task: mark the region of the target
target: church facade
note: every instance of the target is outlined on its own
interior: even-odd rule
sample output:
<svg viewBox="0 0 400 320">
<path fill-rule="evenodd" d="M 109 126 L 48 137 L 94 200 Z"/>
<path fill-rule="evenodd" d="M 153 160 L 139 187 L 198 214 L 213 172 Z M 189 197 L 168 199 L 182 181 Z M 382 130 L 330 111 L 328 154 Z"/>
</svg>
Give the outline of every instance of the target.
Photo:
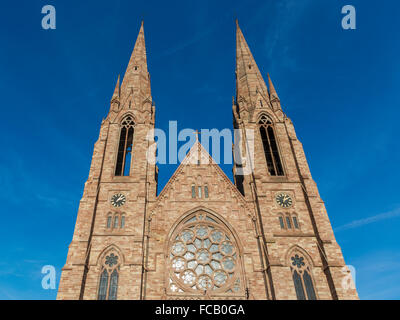
<svg viewBox="0 0 400 320">
<path fill-rule="evenodd" d="M 277 93 L 269 76 L 267 87 L 238 24 L 236 34 L 236 97 L 232 105 L 233 126 L 242 136 L 240 152 L 235 153 L 234 183 L 229 179 L 197 140 L 161 192 L 157 195 L 158 168 L 154 161 L 148 161 L 149 150 L 154 150 L 154 139 L 148 139 L 148 133 L 155 128 L 155 107 L 152 99 L 142 23 L 126 72 L 121 83 L 119 77 L 111 100 L 109 113 L 101 124 L 99 137 L 95 145 L 89 174 L 80 203 L 76 224 L 66 263 L 62 270 L 57 299 L 266 299 L 270 300 L 289 299 L 359 299 L 341 251 L 335 239 L 325 207 L 309 169 L 302 145 L 296 135 L 292 121 L 284 113 Z M 243 174 L 243 164 L 252 166 L 250 172 Z"/>
</svg>

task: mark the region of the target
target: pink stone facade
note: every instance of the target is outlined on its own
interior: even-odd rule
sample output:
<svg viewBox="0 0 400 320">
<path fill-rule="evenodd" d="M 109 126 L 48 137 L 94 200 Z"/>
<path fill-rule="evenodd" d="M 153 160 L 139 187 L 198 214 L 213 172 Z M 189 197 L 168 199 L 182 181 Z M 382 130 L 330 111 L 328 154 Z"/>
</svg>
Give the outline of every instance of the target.
<svg viewBox="0 0 400 320">
<path fill-rule="evenodd" d="M 297 299 L 293 277 L 293 257 L 297 254 L 305 264 L 302 268 L 308 268 L 317 299 L 358 299 L 357 292 L 352 286 L 341 250 L 335 239 L 326 209 L 310 172 L 301 142 L 297 138 L 292 121 L 285 115 L 271 79 L 267 87 L 239 27 L 237 31 L 236 71 L 237 93 L 233 106 L 234 126 L 243 132 L 254 130 L 254 154 L 250 156 L 244 142 L 244 156 L 253 157 L 254 168 L 253 174 L 243 176 L 242 187 L 238 186 L 241 176 L 235 176 L 235 183 L 231 182 L 197 141 L 162 191 L 157 195 L 157 166 L 147 159 L 154 141 L 148 134 L 155 126 L 155 107 L 152 100 L 143 29 L 142 25 L 122 84 L 118 81 L 111 101 L 109 113 L 102 123 L 98 140 L 95 144 L 89 175 L 80 204 L 74 233 L 60 281 L 57 299 L 98 299 L 101 283 L 100 278 L 105 266 L 110 274 L 115 269 L 118 274 L 116 299 Z M 214 271 L 209 288 L 206 280 L 203 285 L 207 290 L 200 290 L 200 276 L 192 283 L 172 267 L 174 256 L 171 251 L 181 230 L 185 230 L 184 222 L 193 217 L 207 220 L 209 233 L 218 228 L 224 232 L 233 246 L 234 253 L 212 262 L 216 265 L 234 259 L 233 271 L 220 267 L 224 285 L 220 285 Z M 262 114 L 272 120 L 284 172 L 284 176 L 272 176 L 268 171 L 258 123 Z M 135 122 L 131 164 L 129 176 L 114 176 L 122 121 L 128 114 Z M 281 228 L 279 216 L 284 219 L 288 216 L 297 218 L 298 228 Z M 283 192 L 292 198 L 292 205 L 287 208 L 281 207 L 276 200 L 276 195 Z M 112 206 L 111 197 L 119 192 L 127 198 L 123 206 Z M 110 258 L 117 256 L 117 263 L 111 266 Z M 115 216 L 119 218 L 117 227 L 113 227 Z M 125 216 L 124 226 L 120 227 L 121 216 Z M 188 268 L 188 259 L 182 268 Z M 193 230 L 198 230 L 194 221 Z M 205 194 L 206 186 L 208 190 L 208 198 Z M 187 243 L 184 251 L 189 252 Z M 191 194 L 194 186 L 195 197 Z M 234 174 L 239 169 L 234 166 Z M 198 194 L 199 186 L 202 194 Z M 209 247 L 209 255 L 213 254 Z"/>
</svg>

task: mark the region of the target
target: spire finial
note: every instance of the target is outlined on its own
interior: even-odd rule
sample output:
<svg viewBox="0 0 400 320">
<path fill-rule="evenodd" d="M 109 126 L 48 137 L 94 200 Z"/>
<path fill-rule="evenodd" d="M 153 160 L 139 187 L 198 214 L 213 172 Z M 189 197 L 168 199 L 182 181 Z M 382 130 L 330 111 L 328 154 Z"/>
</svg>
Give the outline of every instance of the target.
<svg viewBox="0 0 400 320">
<path fill-rule="evenodd" d="M 148 73 L 144 29 L 144 21 L 142 20 L 139 32 L 124 76 L 121 85 L 121 102 L 125 105 L 126 99 L 135 99 L 134 104 L 139 104 L 151 96 L 150 77 Z"/>
<path fill-rule="evenodd" d="M 266 100 L 269 100 L 267 87 L 264 81 L 252 54 L 243 34 L 237 22 L 236 37 L 236 97 L 243 97 L 251 106 L 255 106 L 257 102 L 254 99 L 259 92 Z"/>
</svg>

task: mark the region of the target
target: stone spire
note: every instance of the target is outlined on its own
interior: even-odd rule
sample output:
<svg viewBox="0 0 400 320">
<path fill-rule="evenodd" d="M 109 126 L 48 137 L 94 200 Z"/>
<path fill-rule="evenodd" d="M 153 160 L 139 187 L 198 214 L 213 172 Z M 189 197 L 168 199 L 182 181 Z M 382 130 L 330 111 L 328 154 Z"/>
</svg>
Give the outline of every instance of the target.
<svg viewBox="0 0 400 320">
<path fill-rule="evenodd" d="M 150 76 L 148 72 L 145 42 L 143 23 L 142 21 L 139 33 L 130 59 L 121 85 L 121 101 L 124 108 L 129 108 L 140 107 L 144 100 L 149 99 L 151 100 Z"/>
<path fill-rule="evenodd" d="M 269 97 L 267 88 L 256 63 L 236 19 L 236 80 L 237 100 L 243 98 L 246 100 L 249 109 L 253 109 L 256 105 L 256 99 L 259 94 L 269 103 Z"/>
</svg>

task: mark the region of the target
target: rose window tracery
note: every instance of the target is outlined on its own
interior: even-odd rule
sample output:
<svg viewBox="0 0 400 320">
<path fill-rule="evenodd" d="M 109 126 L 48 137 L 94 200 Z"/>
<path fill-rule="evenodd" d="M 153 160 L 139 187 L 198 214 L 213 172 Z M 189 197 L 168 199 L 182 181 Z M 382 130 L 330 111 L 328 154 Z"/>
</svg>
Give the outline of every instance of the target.
<svg viewBox="0 0 400 320">
<path fill-rule="evenodd" d="M 193 215 L 185 220 L 177 229 L 172 236 L 169 253 L 170 278 L 169 285 L 169 290 L 174 293 L 179 292 L 199 292 L 209 291 L 223 293 L 235 293 L 241 290 L 240 279 L 240 265 L 238 249 L 233 236 L 223 223 L 213 216 L 207 213 L 202 212 Z"/>
</svg>

